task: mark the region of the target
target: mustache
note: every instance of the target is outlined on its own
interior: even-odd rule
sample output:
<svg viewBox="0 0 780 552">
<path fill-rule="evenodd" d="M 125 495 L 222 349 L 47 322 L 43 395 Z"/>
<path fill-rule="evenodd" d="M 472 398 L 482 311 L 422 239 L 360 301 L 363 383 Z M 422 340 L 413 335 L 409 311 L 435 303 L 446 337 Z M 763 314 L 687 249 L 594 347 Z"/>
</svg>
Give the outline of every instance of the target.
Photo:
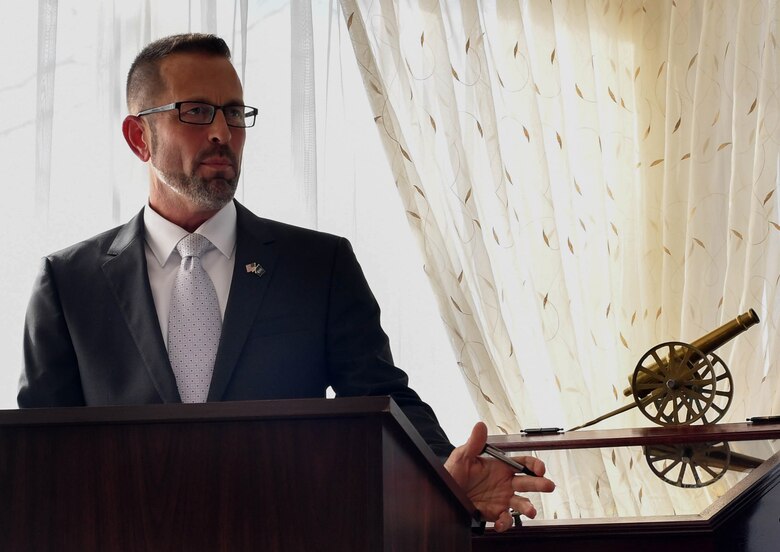
<svg viewBox="0 0 780 552">
<path fill-rule="evenodd" d="M 196 163 L 200 163 L 209 158 L 218 157 L 223 157 L 228 159 L 235 168 L 238 168 L 238 162 L 237 157 L 233 151 L 228 147 L 224 145 L 219 145 L 204 151 L 199 154 L 196 159 Z"/>
</svg>

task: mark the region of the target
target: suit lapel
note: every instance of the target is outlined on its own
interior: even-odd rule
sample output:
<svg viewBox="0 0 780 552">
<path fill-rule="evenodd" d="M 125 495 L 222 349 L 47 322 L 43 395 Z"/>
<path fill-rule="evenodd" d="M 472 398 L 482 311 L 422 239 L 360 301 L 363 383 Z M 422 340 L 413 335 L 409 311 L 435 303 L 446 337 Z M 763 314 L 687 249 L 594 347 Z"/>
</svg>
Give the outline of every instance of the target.
<svg viewBox="0 0 780 552">
<path fill-rule="evenodd" d="M 120 230 L 107 252 L 108 258 L 102 267 L 126 321 L 130 333 L 153 383 L 163 402 L 180 402 L 177 386 L 169 361 L 159 324 L 149 282 L 144 247 L 143 210 L 124 226 Z"/>
<path fill-rule="evenodd" d="M 217 356 L 207 401 L 217 401 L 221 400 L 233 373 L 274 272 L 276 252 L 272 244 L 274 240 L 264 229 L 263 222 L 236 201 L 237 215 L 237 239 L 235 263 Z M 247 265 L 259 264 L 264 272 L 248 272 Z"/>
</svg>

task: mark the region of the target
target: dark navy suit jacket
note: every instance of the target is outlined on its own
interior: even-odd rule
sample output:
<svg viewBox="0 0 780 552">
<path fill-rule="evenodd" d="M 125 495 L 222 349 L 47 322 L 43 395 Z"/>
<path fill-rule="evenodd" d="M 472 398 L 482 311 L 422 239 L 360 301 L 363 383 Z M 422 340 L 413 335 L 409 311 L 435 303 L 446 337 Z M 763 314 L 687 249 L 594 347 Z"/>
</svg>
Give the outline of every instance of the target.
<svg viewBox="0 0 780 552">
<path fill-rule="evenodd" d="M 393 365 L 388 340 L 379 323 L 380 312 L 347 239 L 259 218 L 237 203 L 237 239 L 235 264 L 208 401 L 250 400 L 323 397 L 329 385 L 340 396 L 391 395 L 436 453 L 444 457 L 453 449 L 430 408 L 408 386 L 407 374 Z M 44 258 L 27 311 L 24 338 L 24 367 L 17 399 L 20 407 L 147 404 L 181 402 L 158 322 L 147 274 L 143 211 L 126 224 Z M 266 271 L 261 277 L 244 269 L 248 263 L 259 263 Z"/>
</svg>

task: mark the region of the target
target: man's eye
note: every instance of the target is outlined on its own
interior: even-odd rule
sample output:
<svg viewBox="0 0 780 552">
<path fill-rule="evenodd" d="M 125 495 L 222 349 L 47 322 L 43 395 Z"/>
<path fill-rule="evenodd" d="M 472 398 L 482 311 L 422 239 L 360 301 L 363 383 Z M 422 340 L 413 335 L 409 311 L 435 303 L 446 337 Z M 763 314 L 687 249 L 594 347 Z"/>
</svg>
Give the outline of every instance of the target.
<svg viewBox="0 0 780 552">
<path fill-rule="evenodd" d="M 188 115 L 196 116 L 203 115 L 206 111 L 204 107 L 200 106 L 196 106 L 194 107 L 190 107 L 190 108 L 186 110 L 185 114 Z"/>
<path fill-rule="evenodd" d="M 244 116 L 244 110 L 239 107 L 227 107 L 226 110 L 226 117 L 233 119 L 242 119 Z"/>
</svg>

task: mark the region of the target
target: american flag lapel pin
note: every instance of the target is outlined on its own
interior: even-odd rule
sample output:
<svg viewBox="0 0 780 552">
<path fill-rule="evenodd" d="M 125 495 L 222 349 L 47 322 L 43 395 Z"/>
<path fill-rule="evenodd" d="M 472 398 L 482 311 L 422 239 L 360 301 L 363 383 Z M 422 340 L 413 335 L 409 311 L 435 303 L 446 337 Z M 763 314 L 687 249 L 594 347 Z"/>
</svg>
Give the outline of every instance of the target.
<svg viewBox="0 0 780 552">
<path fill-rule="evenodd" d="M 259 277 L 265 274 L 266 270 L 258 263 L 255 262 L 245 265 L 246 271 L 248 273 L 254 274 Z"/>
</svg>

